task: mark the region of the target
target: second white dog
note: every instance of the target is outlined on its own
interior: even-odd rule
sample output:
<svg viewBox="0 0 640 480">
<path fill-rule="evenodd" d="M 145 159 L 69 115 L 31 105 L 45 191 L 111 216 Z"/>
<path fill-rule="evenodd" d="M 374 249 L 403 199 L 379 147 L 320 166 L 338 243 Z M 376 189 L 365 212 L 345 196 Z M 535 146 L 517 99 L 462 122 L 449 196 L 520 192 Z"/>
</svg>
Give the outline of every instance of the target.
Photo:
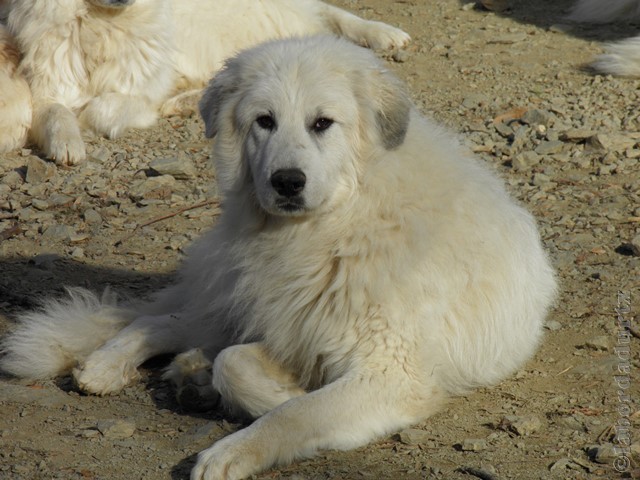
<svg viewBox="0 0 640 480">
<path fill-rule="evenodd" d="M 44 154 L 60 163 L 74 164 L 85 159 L 85 147 L 81 134 L 81 126 L 108 137 L 116 137 L 129 127 L 146 127 L 153 124 L 163 103 L 180 88 L 202 88 L 225 59 L 241 49 L 269 39 L 322 32 L 332 32 L 373 48 L 386 48 L 404 45 L 410 37 L 400 30 L 379 22 L 367 21 L 316 0 L 116 0 L 12 0 L 8 22 L 24 55 L 22 69 L 30 84 L 34 100 L 34 111 L 31 135 Z M 169 114 L 173 109 L 175 102 L 166 107 Z"/>
</svg>

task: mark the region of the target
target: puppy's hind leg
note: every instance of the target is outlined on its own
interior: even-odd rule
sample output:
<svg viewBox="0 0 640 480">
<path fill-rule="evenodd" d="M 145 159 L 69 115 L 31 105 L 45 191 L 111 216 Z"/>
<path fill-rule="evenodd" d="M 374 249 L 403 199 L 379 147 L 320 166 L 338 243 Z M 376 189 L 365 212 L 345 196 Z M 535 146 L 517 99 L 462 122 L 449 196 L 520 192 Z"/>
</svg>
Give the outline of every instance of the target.
<svg viewBox="0 0 640 480">
<path fill-rule="evenodd" d="M 296 382 L 294 375 L 275 362 L 260 343 L 233 345 L 221 351 L 216 358 L 213 367 L 213 388 L 219 392 L 225 405 L 238 413 L 245 413 L 253 417 L 259 417 L 287 401 L 306 393 Z"/>
<path fill-rule="evenodd" d="M 395 48 L 401 48 L 407 45 L 411 39 L 407 33 L 399 29 L 382 22 L 372 21 L 366 20 L 336 7 L 326 4 L 321 4 L 321 14 L 327 27 L 333 32 L 337 34 L 345 37 L 358 44 L 374 49 L 378 49 L 385 50 Z"/>
<path fill-rule="evenodd" d="M 220 395 L 212 386 L 212 363 L 200 347 L 180 354 L 176 356 L 163 375 L 163 379 L 171 382 L 174 386 L 178 402 L 181 406 L 190 411 L 204 411 L 213 409 L 218 403 Z"/>
</svg>

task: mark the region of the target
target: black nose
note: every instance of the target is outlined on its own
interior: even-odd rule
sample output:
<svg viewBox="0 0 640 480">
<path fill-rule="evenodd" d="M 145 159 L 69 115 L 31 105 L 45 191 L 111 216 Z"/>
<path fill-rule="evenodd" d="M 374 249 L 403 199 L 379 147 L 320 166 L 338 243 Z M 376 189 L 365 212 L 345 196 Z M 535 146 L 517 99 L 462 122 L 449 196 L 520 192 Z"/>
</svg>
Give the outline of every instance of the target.
<svg viewBox="0 0 640 480">
<path fill-rule="evenodd" d="M 273 173 L 271 177 L 271 184 L 276 192 L 285 197 L 290 198 L 299 194 L 304 189 L 306 182 L 306 175 L 299 169 L 281 169 Z"/>
</svg>

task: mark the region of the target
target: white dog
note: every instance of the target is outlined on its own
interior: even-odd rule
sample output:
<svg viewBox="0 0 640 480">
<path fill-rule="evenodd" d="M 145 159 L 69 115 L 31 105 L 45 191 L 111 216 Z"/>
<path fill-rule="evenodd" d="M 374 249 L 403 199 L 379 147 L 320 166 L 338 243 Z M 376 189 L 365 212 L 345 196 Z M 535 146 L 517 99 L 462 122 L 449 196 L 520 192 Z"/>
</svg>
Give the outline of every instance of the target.
<svg viewBox="0 0 640 480">
<path fill-rule="evenodd" d="M 269 39 L 322 32 L 334 33 L 373 48 L 402 47 L 410 38 L 403 31 L 379 22 L 367 21 L 317 0 L 128 0 L 12 0 L 8 24 L 18 39 L 24 58 L 21 67 L 29 81 L 34 99 L 34 111 L 31 135 L 44 154 L 62 164 L 73 164 L 83 160 L 86 155 L 80 127 L 85 127 L 107 137 L 116 137 L 130 127 L 147 127 L 153 124 L 163 103 L 180 89 L 198 89 L 203 87 L 224 60 L 239 50 Z M 165 114 L 175 113 L 176 101 L 164 106 Z"/>
<path fill-rule="evenodd" d="M 22 146 L 26 139 L 31 120 L 31 95 L 27 82 L 17 71 L 18 64 L 20 59 L 20 54 L 14 40 L 4 25 L 0 24 L 0 153 L 6 152 Z"/>
<path fill-rule="evenodd" d="M 79 386 L 88 393 L 105 394 L 119 391 L 137 375 L 135 368 L 153 355 L 183 351 L 167 374 L 179 384 L 205 365 L 204 356 L 213 359 L 212 384 L 227 405 L 259 418 L 251 426 L 232 434 L 201 453 L 191 478 L 195 480 L 240 479 L 277 464 L 314 454 L 318 449 L 350 449 L 431 416 L 446 396 L 497 382 L 518 369 L 535 351 L 555 289 L 554 275 L 541 245 L 534 219 L 508 196 L 500 181 L 458 147 L 455 138 L 416 112 L 402 84 L 370 52 L 338 38 L 323 36 L 270 42 L 239 54 L 213 79 L 200 104 L 208 136 L 216 136 L 213 155 L 224 208 L 217 225 L 193 246 L 178 283 L 160 292 L 152 303 L 125 310 L 83 291 L 74 291 L 70 300 L 49 303 L 43 310 L 26 315 L 4 343 L 3 370 L 24 377 L 48 377 L 72 371 Z"/>
<path fill-rule="evenodd" d="M 640 19 L 640 0 L 579 0 L 575 6 L 569 18 L 578 22 L 601 23 L 611 22 L 620 19 Z M 621 76 L 640 77 L 640 35 L 623 41 L 607 45 L 606 53 L 597 57 L 592 66 L 596 71 Z"/>
</svg>

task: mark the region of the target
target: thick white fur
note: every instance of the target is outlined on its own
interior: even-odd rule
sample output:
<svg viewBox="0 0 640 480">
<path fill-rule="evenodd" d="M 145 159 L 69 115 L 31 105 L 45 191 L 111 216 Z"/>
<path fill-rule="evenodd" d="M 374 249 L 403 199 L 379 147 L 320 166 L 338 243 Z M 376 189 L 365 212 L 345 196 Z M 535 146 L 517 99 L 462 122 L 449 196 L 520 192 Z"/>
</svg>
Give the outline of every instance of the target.
<svg viewBox="0 0 640 480">
<path fill-rule="evenodd" d="M 15 332 L 4 340 L 3 370 L 23 376 L 57 375 L 68 371 L 71 356 L 78 363 L 73 375 L 87 392 L 103 394 L 119 391 L 134 375 L 135 368 L 152 355 L 200 348 L 213 360 L 213 385 L 226 403 L 260 419 L 201 453 L 191 478 L 195 480 L 240 479 L 276 464 L 311 455 L 320 449 L 350 449 L 430 416 L 446 396 L 500 381 L 520 367 L 536 350 L 545 316 L 556 291 L 554 275 L 541 245 L 534 219 L 509 197 L 500 181 L 465 152 L 448 132 L 421 116 L 410 103 L 401 83 L 368 51 L 338 38 L 320 37 L 271 42 L 239 54 L 214 78 L 200 104 L 208 135 L 216 135 L 213 153 L 224 209 L 217 225 L 193 245 L 181 272 L 181 282 L 158 293 L 157 300 L 139 308 L 138 318 L 94 352 L 96 340 L 105 338 L 96 322 L 117 314 L 110 304 L 100 309 L 82 297 L 22 318 Z M 271 185 L 276 171 L 300 169 L 307 176 L 304 188 L 288 200 Z M 179 364 L 169 369 L 169 376 L 180 377 L 190 356 L 203 365 L 201 353 L 181 355 Z M 132 310 L 116 315 L 126 322 Z"/>
<path fill-rule="evenodd" d="M 4 25 L 0 24 L 0 153 L 10 151 L 23 145 L 27 137 L 28 130 L 31 123 L 31 94 L 26 80 L 18 73 L 17 69 L 20 58 L 20 53 L 9 31 Z"/>
<path fill-rule="evenodd" d="M 569 18 L 577 22 L 599 23 L 606 23 L 621 19 L 627 20 L 640 18 L 640 0 L 578 0 Z M 606 45 L 606 53 L 599 55 L 591 65 L 597 72 L 629 77 L 640 77 L 640 35 L 622 41 Z"/>
<path fill-rule="evenodd" d="M 116 137 L 130 127 L 147 127 L 154 123 L 162 104 L 180 89 L 201 89 L 226 58 L 239 50 L 268 39 L 321 32 L 332 32 L 375 48 L 386 48 L 405 45 L 409 38 L 406 33 L 382 23 L 366 21 L 339 9 L 314 0 L 124 0 L 13 0 L 8 22 L 24 54 L 22 68 L 31 85 L 35 107 L 31 135 L 45 154 L 60 163 L 74 164 L 85 159 L 85 147 L 81 134 L 81 126 L 108 137 Z M 179 97 L 163 107 L 164 114 L 174 113 L 183 99 Z"/>
</svg>

